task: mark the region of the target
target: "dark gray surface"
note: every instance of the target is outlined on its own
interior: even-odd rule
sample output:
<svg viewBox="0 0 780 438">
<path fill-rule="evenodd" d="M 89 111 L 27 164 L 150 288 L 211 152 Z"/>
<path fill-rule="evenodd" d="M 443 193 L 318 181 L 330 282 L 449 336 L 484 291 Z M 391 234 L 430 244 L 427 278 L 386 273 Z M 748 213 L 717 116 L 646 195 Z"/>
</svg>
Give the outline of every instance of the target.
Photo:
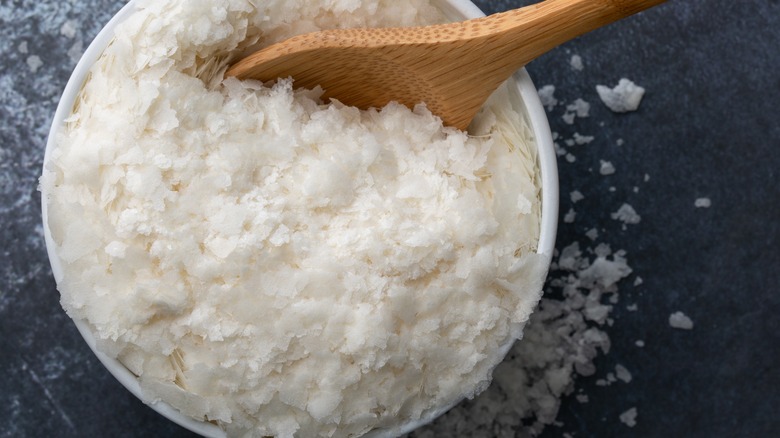
<svg viewBox="0 0 780 438">
<path fill-rule="evenodd" d="M 780 124 L 776 108 L 780 92 L 780 7 L 778 0 L 673 0 L 667 4 L 567 44 L 533 63 L 529 70 L 537 85 L 554 84 L 558 99 L 568 102 L 580 97 L 592 103 L 591 116 L 568 125 L 562 121 L 563 106 L 549 112 L 552 129 L 569 138 L 574 131 L 598 137 L 592 144 L 570 148 L 577 162 L 560 160 L 562 215 L 572 206 L 567 193 L 578 188 L 587 198 L 576 204 L 576 222 L 559 226 L 559 249 L 575 241 L 589 242 L 584 233 L 594 226 L 603 232 L 599 240 L 626 251 L 633 271 L 645 281 L 643 285 L 620 284 L 622 303 L 636 303 L 640 311 L 630 312 L 622 304 L 613 311 L 612 352 L 596 361 L 601 371 L 621 362 L 632 372 L 633 382 L 619 387 L 596 387 L 595 378 L 579 378 L 576 387 L 591 398 L 586 405 L 567 397 L 558 418 L 564 426 L 547 428 L 545 437 L 574 432 L 577 437 L 641 436 L 750 437 L 780 435 L 780 327 L 778 323 L 780 270 L 780 192 L 777 181 L 780 164 Z M 0 437 L 37 436 L 191 436 L 140 403 L 101 367 L 60 307 L 41 237 L 37 183 L 50 118 L 79 51 L 122 4 L 118 1 L 33 2 L 1 0 L 0 11 L 0 259 Z M 597 100 L 595 84 L 615 85 L 620 77 L 628 77 L 648 90 L 638 112 L 624 115 L 613 114 Z M 642 216 L 642 221 L 623 230 L 609 215 L 626 201 Z M 693 331 L 674 330 L 667 325 L 670 312 L 682 310 L 696 323 Z M 633 405 L 639 410 L 636 427 L 630 429 L 617 421 L 618 415 Z M 478 1 L 484 11 L 493 12 L 524 4 L 518 1 Z M 600 159 L 613 162 L 618 172 L 605 177 L 598 173 Z M 568 66 L 571 54 L 582 55 L 585 69 L 577 72 Z M 34 54 L 44 62 L 35 76 L 26 62 Z M 710 197 L 712 208 L 696 209 L 694 199 Z M 74 20 L 78 34 L 71 38 L 65 20 Z M 643 349 L 633 345 L 638 338 L 647 342 Z M 18 50 L 27 41 L 28 54 Z"/>
</svg>

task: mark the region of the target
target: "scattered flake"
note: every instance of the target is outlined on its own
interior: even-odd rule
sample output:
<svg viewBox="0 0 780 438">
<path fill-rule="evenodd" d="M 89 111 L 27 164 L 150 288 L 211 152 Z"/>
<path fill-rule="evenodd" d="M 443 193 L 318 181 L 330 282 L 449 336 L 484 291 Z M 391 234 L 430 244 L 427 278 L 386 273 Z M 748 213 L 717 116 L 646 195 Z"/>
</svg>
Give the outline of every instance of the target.
<svg viewBox="0 0 780 438">
<path fill-rule="evenodd" d="M 18 49 L 18 51 L 23 54 L 27 54 L 29 50 L 28 49 L 28 43 L 27 41 L 23 41 L 19 44 Z"/>
<path fill-rule="evenodd" d="M 570 198 L 573 203 L 577 203 L 585 198 L 583 194 L 578 190 L 573 190 L 575 191 L 570 192 Z"/>
<path fill-rule="evenodd" d="M 638 186 L 634 186 L 633 189 L 632 189 L 634 193 L 639 193 L 640 190 Z"/>
<path fill-rule="evenodd" d="M 682 312 L 678 311 L 669 316 L 669 325 L 674 328 L 678 329 L 689 330 L 693 329 L 694 325 L 693 321 L 686 315 Z"/>
<path fill-rule="evenodd" d="M 593 251 L 593 253 L 599 257 L 606 257 L 612 254 L 611 246 L 605 243 L 599 243 Z"/>
<path fill-rule="evenodd" d="M 636 346 L 640 348 L 643 348 L 645 346 L 645 342 L 642 340 L 637 340 L 635 343 Z"/>
<path fill-rule="evenodd" d="M 75 37 L 78 29 L 78 22 L 75 20 L 68 20 L 63 23 L 60 29 L 60 33 L 66 37 L 71 39 Z"/>
<path fill-rule="evenodd" d="M 599 171 L 601 175 L 610 175 L 614 174 L 616 170 L 613 164 L 609 161 L 600 160 L 600 169 Z"/>
<path fill-rule="evenodd" d="M 615 375 L 617 379 L 627 383 L 631 382 L 632 378 L 632 376 L 628 369 L 623 366 L 624 365 L 618 364 L 615 369 Z"/>
<path fill-rule="evenodd" d="M 598 230 L 596 228 L 592 228 L 585 233 L 585 234 L 590 240 L 594 241 L 598 238 L 599 234 Z"/>
<path fill-rule="evenodd" d="M 576 145 L 583 145 L 591 143 L 595 138 L 594 136 L 590 136 L 582 135 L 578 133 L 574 132 L 573 139 Z"/>
<path fill-rule="evenodd" d="M 574 56 L 573 54 L 570 60 L 570 64 L 571 68 L 577 71 L 582 71 L 584 67 L 583 62 L 581 56 L 575 54 Z"/>
<path fill-rule="evenodd" d="M 557 156 L 562 156 L 566 154 L 566 149 L 561 146 L 558 142 L 554 142 L 553 144 Z"/>
<path fill-rule="evenodd" d="M 574 118 L 575 120 L 576 114 L 574 113 L 566 112 L 566 113 L 562 115 L 562 118 L 565 123 L 570 125 L 574 123 Z"/>
<path fill-rule="evenodd" d="M 32 73 L 36 73 L 39 68 L 43 65 L 43 63 L 40 57 L 36 55 L 32 55 L 27 58 L 26 62 L 29 68 Z"/>
<path fill-rule="evenodd" d="M 633 312 L 637 311 L 638 309 L 638 305 L 636 304 L 626 305 L 626 310 Z"/>
<path fill-rule="evenodd" d="M 576 143 L 574 139 L 566 139 L 565 142 L 566 145 L 570 147 L 575 145 Z"/>
<path fill-rule="evenodd" d="M 633 284 L 635 287 L 640 285 L 643 284 L 643 279 L 639 276 L 637 276 Z"/>
<path fill-rule="evenodd" d="M 694 204 L 696 208 L 707 208 L 711 207 L 711 200 L 708 198 L 700 198 L 696 199 Z"/>
<path fill-rule="evenodd" d="M 622 413 L 619 417 L 621 422 L 630 427 L 634 427 L 636 424 L 636 418 L 638 413 L 637 408 L 633 407 Z"/>
<path fill-rule="evenodd" d="M 554 96 L 555 90 L 555 86 L 551 85 L 546 85 L 541 88 L 538 91 L 539 96 L 542 104 L 549 112 L 558 104 L 558 100 Z"/>
<path fill-rule="evenodd" d="M 644 182 L 648 182 L 650 179 L 650 178 L 649 174 L 645 174 L 644 177 Z"/>
<path fill-rule="evenodd" d="M 580 394 L 576 395 L 577 402 L 584 404 L 589 402 L 589 398 L 588 395 L 584 394 Z"/>
<path fill-rule="evenodd" d="M 565 214 L 564 219 L 563 218 L 564 223 L 572 223 L 575 221 L 576 217 L 576 212 L 572 209 L 571 209 Z"/>
<path fill-rule="evenodd" d="M 586 101 L 578 97 L 573 103 L 567 106 L 567 112 L 574 113 L 577 117 L 582 118 L 589 117 L 589 112 L 591 105 Z"/>
<path fill-rule="evenodd" d="M 610 191 L 608 192 L 616 192 L 616 187 L 612 186 L 610 186 L 608 190 Z"/>
<path fill-rule="evenodd" d="M 623 146 L 625 143 L 624 139 L 620 138 L 618 140 L 617 138 L 616 145 L 619 146 Z"/>
<path fill-rule="evenodd" d="M 611 214 L 612 219 L 621 221 L 625 224 L 637 224 L 641 221 L 641 217 L 634 209 L 631 205 L 624 203 L 617 211 Z"/>
<path fill-rule="evenodd" d="M 638 86 L 628 79 L 622 78 L 616 87 L 612 88 L 602 85 L 597 85 L 596 90 L 603 103 L 613 112 L 622 113 L 634 111 L 638 109 L 645 91 L 642 87 Z"/>
<path fill-rule="evenodd" d="M 79 60 L 84 52 L 83 41 L 81 38 L 78 38 L 73 44 L 67 52 L 68 57 L 73 64 L 76 64 Z"/>
<path fill-rule="evenodd" d="M 609 384 L 613 383 L 617 381 L 615 374 L 610 372 L 609 374 L 608 372 L 606 378 L 609 383 Z"/>
<path fill-rule="evenodd" d="M 609 386 L 609 382 L 605 379 L 597 379 L 595 383 L 598 386 L 603 386 L 601 387 L 608 386 Z"/>
<path fill-rule="evenodd" d="M 567 153 L 565 157 L 566 161 L 570 163 L 574 163 L 576 161 L 576 157 L 572 154 L 571 153 Z"/>
</svg>

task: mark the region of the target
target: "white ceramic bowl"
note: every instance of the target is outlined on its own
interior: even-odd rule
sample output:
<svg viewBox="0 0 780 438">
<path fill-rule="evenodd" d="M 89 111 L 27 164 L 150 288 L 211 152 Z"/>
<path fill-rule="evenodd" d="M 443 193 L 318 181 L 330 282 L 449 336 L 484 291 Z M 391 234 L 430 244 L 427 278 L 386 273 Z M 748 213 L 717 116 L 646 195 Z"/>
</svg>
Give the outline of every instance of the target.
<svg viewBox="0 0 780 438">
<path fill-rule="evenodd" d="M 553 251 L 557 226 L 559 188 L 556 158 L 549 126 L 544 109 L 528 73 L 524 69 L 517 72 L 513 79 L 522 100 L 519 110 L 527 115 L 537 144 L 542 186 L 542 219 L 538 252 L 550 255 Z M 55 145 L 56 134 L 64 125 L 64 120 L 70 113 L 90 68 L 98 59 L 113 37 L 115 27 L 135 11 L 136 0 L 131 0 L 109 21 L 88 47 L 70 77 L 57 108 L 49 135 L 44 158 L 44 167 L 48 161 L 49 154 Z M 144 400 L 138 380 L 123 364 L 96 349 L 95 339 L 87 324 L 82 321 L 74 321 L 77 328 L 93 352 L 113 376 L 139 399 Z M 214 424 L 193 419 L 182 414 L 167 403 L 159 402 L 148 404 L 156 411 L 177 424 L 203 436 L 211 438 L 225 438 L 225 432 Z M 462 20 L 484 16 L 483 12 L 469 0 L 432 0 L 451 20 Z M 366 437 L 394 437 L 411 431 L 430 422 L 453 406 L 443 406 L 438 409 L 430 411 L 420 420 L 403 424 L 394 429 L 378 430 L 369 433 Z M 45 240 L 53 273 L 58 284 L 62 277 L 62 265 L 55 252 L 55 247 L 48 224 L 47 205 L 47 194 L 44 188 L 42 195 L 42 211 Z M 514 342 L 508 342 L 502 346 L 501 355 L 505 356 Z"/>
</svg>

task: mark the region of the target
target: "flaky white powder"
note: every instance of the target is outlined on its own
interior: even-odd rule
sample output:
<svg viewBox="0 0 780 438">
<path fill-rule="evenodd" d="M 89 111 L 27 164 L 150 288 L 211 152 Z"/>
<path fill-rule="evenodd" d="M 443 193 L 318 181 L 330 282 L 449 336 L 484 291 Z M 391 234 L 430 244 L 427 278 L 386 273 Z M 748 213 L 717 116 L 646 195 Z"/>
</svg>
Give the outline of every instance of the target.
<svg viewBox="0 0 780 438">
<path fill-rule="evenodd" d="M 139 379 L 148 400 L 163 399 L 191 417 L 217 422 L 232 435 L 356 436 L 377 427 L 390 428 L 485 389 L 505 340 L 518 336 L 539 296 L 547 258 L 534 254 L 539 231 L 539 185 L 530 133 L 505 101 L 495 101 L 474 125 L 475 138 L 445 127 L 422 106 L 412 110 L 392 104 L 381 110 L 364 111 L 319 101 L 320 91 L 294 90 L 286 79 L 271 87 L 252 81 L 221 80 L 224 69 L 235 55 L 257 42 L 267 44 L 301 32 L 337 26 L 402 26 L 440 21 L 442 16 L 423 0 L 385 1 L 190 1 L 140 2 L 140 10 L 118 29 L 116 38 L 92 70 L 42 179 L 49 210 L 49 223 L 65 273 L 58 281 L 63 306 L 73 318 L 88 321 L 102 350 L 123 362 Z"/>
<path fill-rule="evenodd" d="M 576 376 L 594 376 L 596 370 L 593 360 L 597 355 L 610 352 L 611 344 L 608 334 L 599 328 L 598 323 L 588 318 L 587 311 L 601 306 L 602 300 L 618 296 L 617 283 L 632 273 L 623 251 L 612 252 L 607 245 L 599 245 L 591 258 L 584 253 L 576 242 L 563 248 L 551 268 L 550 293 L 543 298 L 524 330 L 523 340 L 514 345 L 510 353 L 510 360 L 503 362 L 496 370 L 492 387 L 466 406 L 460 405 L 451 410 L 441 422 L 435 422 L 413 436 L 421 438 L 434 438 L 442 436 L 453 436 L 453 424 L 457 425 L 457 436 L 504 437 L 519 436 L 524 437 L 537 436 L 547 426 L 555 423 L 563 396 L 573 393 Z M 579 402 L 588 402 L 588 395 L 578 395 Z"/>
<path fill-rule="evenodd" d="M 578 117 L 583 118 L 589 117 L 590 105 L 588 102 L 578 97 L 572 104 L 567 105 L 566 111 L 573 113 Z"/>
<path fill-rule="evenodd" d="M 538 90 L 538 94 L 540 98 L 542 105 L 545 106 L 548 111 L 553 109 L 558 103 L 558 100 L 554 96 L 555 90 L 555 86 L 551 85 L 545 85 Z"/>
<path fill-rule="evenodd" d="M 35 55 L 30 55 L 32 56 L 27 57 L 26 62 L 28 66 L 31 73 L 36 73 L 38 70 L 43 64 L 43 62 L 39 56 Z"/>
<path fill-rule="evenodd" d="M 634 427 L 636 424 L 636 420 L 638 413 L 637 408 L 633 407 L 620 414 L 619 418 L 622 423 L 629 427 Z"/>
<path fill-rule="evenodd" d="M 583 61 L 580 55 L 579 55 L 574 54 L 570 59 L 570 65 L 572 69 L 578 71 L 582 71 L 584 67 L 583 62 Z"/>
<path fill-rule="evenodd" d="M 568 210 L 563 219 L 564 223 L 573 223 L 576 219 L 576 214 L 575 210 L 572 208 Z"/>
<path fill-rule="evenodd" d="M 573 135 L 573 140 L 576 145 L 583 145 L 591 143 L 596 138 L 593 136 L 583 135 L 576 132 Z"/>
<path fill-rule="evenodd" d="M 682 312 L 678 311 L 673 313 L 669 317 L 669 325 L 674 328 L 678 329 L 689 330 L 693 329 L 694 325 L 693 321 L 686 315 Z"/>
<path fill-rule="evenodd" d="M 597 85 L 596 88 L 598 94 L 603 103 L 613 112 L 622 113 L 636 111 L 640 104 L 645 92 L 644 88 L 625 78 L 621 78 L 618 84 L 613 88 L 603 85 Z"/>
<path fill-rule="evenodd" d="M 611 162 L 602 160 L 600 160 L 600 167 L 599 172 L 600 174 L 605 176 L 615 174 L 616 170 L 614 166 Z"/>
<path fill-rule="evenodd" d="M 622 381 L 626 383 L 630 383 L 632 379 L 632 376 L 628 369 L 623 366 L 624 365 L 618 364 L 615 369 L 615 375 L 617 379 Z"/>
<path fill-rule="evenodd" d="M 634 209 L 631 205 L 623 203 L 617 211 L 611 214 L 612 219 L 621 221 L 625 224 L 637 224 L 641 221 L 641 217 Z"/>
</svg>

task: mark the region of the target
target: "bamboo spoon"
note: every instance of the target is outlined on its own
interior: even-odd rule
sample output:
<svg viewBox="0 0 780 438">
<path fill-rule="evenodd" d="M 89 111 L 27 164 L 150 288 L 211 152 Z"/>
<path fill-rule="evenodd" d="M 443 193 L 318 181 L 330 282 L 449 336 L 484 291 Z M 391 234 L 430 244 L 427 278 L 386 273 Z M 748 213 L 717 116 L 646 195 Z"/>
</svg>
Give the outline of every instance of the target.
<svg viewBox="0 0 780 438">
<path fill-rule="evenodd" d="M 481 18 L 455 23 L 422 27 L 326 30 L 297 36 L 255 52 L 233 65 L 225 75 L 240 78 L 268 81 L 291 76 L 296 87 L 312 88 L 320 84 L 325 90 L 324 98 L 335 98 L 343 103 L 361 108 L 381 107 L 394 100 L 411 107 L 422 101 L 447 124 L 464 130 L 493 91 L 517 70 L 540 55 L 565 42 L 587 32 L 661 3 L 666 0 L 548 0 L 537 4 Z"/>
</svg>

